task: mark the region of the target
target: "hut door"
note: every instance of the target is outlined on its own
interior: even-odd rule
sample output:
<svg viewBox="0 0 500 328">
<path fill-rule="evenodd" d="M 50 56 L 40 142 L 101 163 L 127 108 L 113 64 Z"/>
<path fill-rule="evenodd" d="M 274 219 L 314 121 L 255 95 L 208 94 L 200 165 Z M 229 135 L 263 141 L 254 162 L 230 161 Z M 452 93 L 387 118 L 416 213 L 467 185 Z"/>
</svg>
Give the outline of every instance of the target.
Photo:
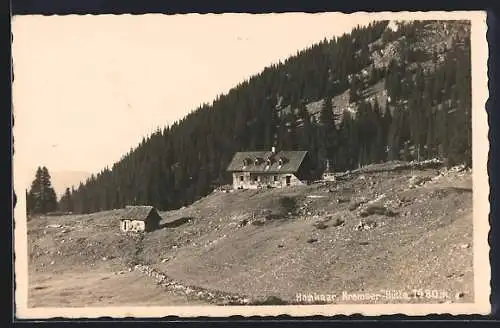
<svg viewBox="0 0 500 328">
<path fill-rule="evenodd" d="M 286 176 L 286 185 L 289 186 L 290 186 L 291 182 L 291 177 L 290 176 Z"/>
</svg>

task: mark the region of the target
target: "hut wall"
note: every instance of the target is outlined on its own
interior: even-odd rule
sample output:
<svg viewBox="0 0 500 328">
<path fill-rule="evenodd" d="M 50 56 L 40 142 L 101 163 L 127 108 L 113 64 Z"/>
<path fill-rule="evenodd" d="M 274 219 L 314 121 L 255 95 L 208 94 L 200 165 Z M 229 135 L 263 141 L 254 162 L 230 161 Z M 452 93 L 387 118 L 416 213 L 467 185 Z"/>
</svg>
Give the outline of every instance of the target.
<svg viewBox="0 0 500 328">
<path fill-rule="evenodd" d="M 121 230 L 126 232 L 129 231 L 134 232 L 138 232 L 145 231 L 145 223 L 144 221 L 136 220 L 123 220 L 120 225 L 121 225 Z"/>
</svg>

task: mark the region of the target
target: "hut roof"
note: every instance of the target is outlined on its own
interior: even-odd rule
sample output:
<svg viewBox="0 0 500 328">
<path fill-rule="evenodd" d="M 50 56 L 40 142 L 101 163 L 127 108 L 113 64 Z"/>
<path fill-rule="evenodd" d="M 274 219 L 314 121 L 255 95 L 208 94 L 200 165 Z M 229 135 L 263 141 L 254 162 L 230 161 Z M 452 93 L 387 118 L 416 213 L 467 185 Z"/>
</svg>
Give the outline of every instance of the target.
<svg viewBox="0 0 500 328">
<path fill-rule="evenodd" d="M 158 214 L 156 210 L 153 206 L 126 206 L 121 217 L 121 220 L 136 220 L 145 221 L 149 216 L 152 211 L 156 212 Z"/>
<path fill-rule="evenodd" d="M 307 151 L 280 151 L 276 153 L 269 151 L 252 151 L 248 152 L 237 152 L 233 158 L 227 169 L 228 171 L 232 172 L 277 173 L 293 173 L 298 171 L 307 154 Z M 255 161 L 255 159 L 264 159 L 262 160 Z M 251 158 L 251 162 L 247 160 Z M 266 161 L 270 158 L 270 162 Z"/>
</svg>

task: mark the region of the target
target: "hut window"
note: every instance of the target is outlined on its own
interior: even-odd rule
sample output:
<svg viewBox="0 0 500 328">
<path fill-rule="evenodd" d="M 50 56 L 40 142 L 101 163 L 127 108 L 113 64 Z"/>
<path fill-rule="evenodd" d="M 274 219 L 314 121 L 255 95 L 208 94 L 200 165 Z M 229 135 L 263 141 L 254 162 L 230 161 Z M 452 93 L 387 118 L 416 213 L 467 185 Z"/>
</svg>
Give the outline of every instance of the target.
<svg viewBox="0 0 500 328">
<path fill-rule="evenodd" d="M 288 161 L 287 158 L 283 157 L 281 157 L 278 162 L 279 166 L 281 166 Z"/>
<path fill-rule="evenodd" d="M 273 181 L 276 181 L 274 182 L 278 181 L 278 176 L 276 175 L 273 176 Z"/>
<path fill-rule="evenodd" d="M 244 176 L 242 175 L 238 178 L 240 178 L 240 181 L 244 181 Z"/>
<path fill-rule="evenodd" d="M 258 157 L 254 159 L 256 160 L 254 161 L 255 165 L 258 165 L 262 163 L 263 161 L 263 159 Z"/>
<path fill-rule="evenodd" d="M 266 165 L 265 170 L 269 170 L 270 166 L 272 165 L 272 161 L 271 158 L 267 158 L 266 161 Z"/>
</svg>

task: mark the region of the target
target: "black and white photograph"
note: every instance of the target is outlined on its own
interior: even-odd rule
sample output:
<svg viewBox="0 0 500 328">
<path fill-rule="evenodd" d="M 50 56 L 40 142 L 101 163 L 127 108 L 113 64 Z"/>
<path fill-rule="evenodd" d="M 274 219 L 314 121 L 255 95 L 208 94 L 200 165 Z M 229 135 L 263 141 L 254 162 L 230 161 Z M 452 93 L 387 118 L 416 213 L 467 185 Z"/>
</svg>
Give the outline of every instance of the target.
<svg viewBox="0 0 500 328">
<path fill-rule="evenodd" d="M 487 157 L 488 151 L 486 13 L 464 12 L 226 14 L 14 16 L 12 23 L 14 146 L 13 179 L 18 201 L 15 211 L 15 267 L 17 316 L 28 318 L 73 317 L 117 317 L 266 315 L 405 314 L 423 315 L 431 313 L 478 314 L 489 313 L 490 284 Z"/>
</svg>

